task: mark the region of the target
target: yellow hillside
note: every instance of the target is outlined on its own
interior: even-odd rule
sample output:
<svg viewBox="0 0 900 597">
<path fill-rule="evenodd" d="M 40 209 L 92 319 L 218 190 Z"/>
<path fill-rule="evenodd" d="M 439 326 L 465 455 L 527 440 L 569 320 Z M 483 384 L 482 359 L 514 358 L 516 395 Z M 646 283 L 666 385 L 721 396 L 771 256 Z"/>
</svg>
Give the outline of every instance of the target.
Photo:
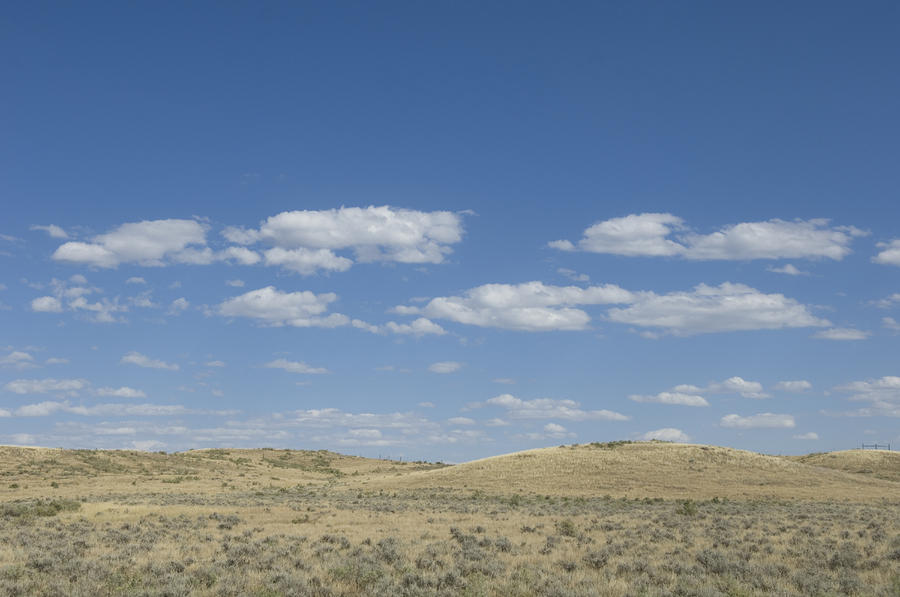
<svg viewBox="0 0 900 597">
<path fill-rule="evenodd" d="M 809 465 L 848 472 L 896 482 L 900 482 L 900 452 L 881 450 L 849 450 L 845 451 L 812 454 L 790 458 L 794 461 Z"/>
<path fill-rule="evenodd" d="M 637 443 L 588 444 L 571 447 L 544 448 L 483 459 L 438 470 L 412 473 L 394 478 L 372 479 L 367 483 L 372 487 L 421 488 L 464 490 L 478 490 L 490 493 L 513 493 L 579 496 L 648 497 L 705 499 L 715 497 L 742 498 L 867 499 L 896 498 L 900 492 L 900 484 L 795 462 L 783 458 L 727 448 L 711 446 L 644 442 Z"/>
</svg>

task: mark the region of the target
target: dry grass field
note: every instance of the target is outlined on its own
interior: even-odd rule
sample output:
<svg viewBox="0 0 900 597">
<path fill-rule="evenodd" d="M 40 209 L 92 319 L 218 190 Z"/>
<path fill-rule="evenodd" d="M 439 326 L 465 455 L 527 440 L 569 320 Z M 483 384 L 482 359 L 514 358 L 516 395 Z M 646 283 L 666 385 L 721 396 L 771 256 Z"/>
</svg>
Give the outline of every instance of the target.
<svg viewBox="0 0 900 597">
<path fill-rule="evenodd" d="M 370 595 L 625 596 L 900 595 L 900 483 L 896 482 L 896 459 L 849 453 L 783 458 L 709 446 L 615 442 L 533 450 L 454 466 L 357 458 L 323 451 L 241 450 L 201 450 L 174 454 L 0 447 L 0 595 L 235 595 Z"/>
</svg>

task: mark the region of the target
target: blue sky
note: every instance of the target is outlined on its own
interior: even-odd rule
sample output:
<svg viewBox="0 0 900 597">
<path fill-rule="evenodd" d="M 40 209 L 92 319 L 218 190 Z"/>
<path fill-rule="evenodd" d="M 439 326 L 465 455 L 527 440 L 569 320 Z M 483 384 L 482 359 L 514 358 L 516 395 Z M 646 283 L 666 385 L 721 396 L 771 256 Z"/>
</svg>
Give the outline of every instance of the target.
<svg viewBox="0 0 900 597">
<path fill-rule="evenodd" d="M 0 107 L 0 444 L 175 450 L 208 446 L 326 448 L 350 453 L 454 461 L 558 443 L 657 438 L 787 453 L 842 449 L 875 442 L 900 442 L 898 159 L 900 87 L 897 3 L 685 4 L 660 3 L 387 3 L 127 5 L 51 3 L 5 7 L 0 15 Z"/>
</svg>

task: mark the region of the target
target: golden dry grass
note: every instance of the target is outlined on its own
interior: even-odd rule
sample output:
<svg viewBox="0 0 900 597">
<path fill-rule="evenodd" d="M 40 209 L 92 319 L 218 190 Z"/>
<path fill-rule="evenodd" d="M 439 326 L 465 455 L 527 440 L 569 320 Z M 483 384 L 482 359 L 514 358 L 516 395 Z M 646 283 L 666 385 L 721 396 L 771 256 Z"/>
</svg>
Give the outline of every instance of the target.
<svg viewBox="0 0 900 597">
<path fill-rule="evenodd" d="M 803 456 L 787 457 L 796 462 L 813 466 L 827 468 L 896 482 L 900 482 L 900 452 L 881 450 L 848 450 L 834 452 L 809 454 Z"/>
<path fill-rule="evenodd" d="M 483 459 L 438 470 L 416 472 L 396 478 L 373 478 L 368 485 L 380 488 L 436 488 L 477 490 L 495 494 L 515 492 L 569 496 L 658 497 L 672 499 L 746 498 L 875 500 L 898 497 L 900 485 L 876 478 L 813 466 L 779 457 L 720 447 L 700 445 L 642 442 L 638 443 L 591 444 L 537 449 Z"/>
<path fill-rule="evenodd" d="M 0 595 L 47 595 L 352 596 L 512 595 L 607 596 L 843 595 L 891 597 L 900 593 L 900 483 L 783 458 L 712 446 L 617 442 L 532 450 L 451 466 L 360 458 L 323 451 L 247 450 L 200 450 L 174 454 L 136 452 L 0 447 Z"/>
</svg>

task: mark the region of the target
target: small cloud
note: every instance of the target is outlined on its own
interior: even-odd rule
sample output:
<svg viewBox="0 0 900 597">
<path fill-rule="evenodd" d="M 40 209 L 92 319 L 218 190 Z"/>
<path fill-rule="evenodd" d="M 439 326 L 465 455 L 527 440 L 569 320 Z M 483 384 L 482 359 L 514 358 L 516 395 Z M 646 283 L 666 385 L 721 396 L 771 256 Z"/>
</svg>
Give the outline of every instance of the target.
<svg viewBox="0 0 900 597">
<path fill-rule="evenodd" d="M 766 270 L 775 273 L 779 273 L 792 276 L 805 276 L 810 275 L 809 272 L 803 271 L 788 263 L 781 267 L 768 267 Z"/>
<path fill-rule="evenodd" d="M 491 418 L 485 422 L 485 426 L 494 427 L 509 426 L 512 424 L 500 418 Z"/>
<path fill-rule="evenodd" d="M 814 432 L 810 432 L 802 434 L 794 435 L 793 438 L 800 440 L 818 440 L 819 438 L 818 434 Z"/>
<path fill-rule="evenodd" d="M 885 298 L 872 302 L 880 308 L 886 309 L 891 308 L 895 306 L 900 303 L 900 293 L 895 293 Z"/>
<path fill-rule="evenodd" d="M 225 392 L 221 390 L 216 388 L 211 390 L 212 395 L 218 397 L 223 397 Z"/>
<path fill-rule="evenodd" d="M 45 363 L 47 365 L 64 364 L 68 364 L 69 360 L 65 358 L 61 358 L 51 357 L 46 360 Z"/>
<path fill-rule="evenodd" d="M 139 285 L 145 285 L 147 284 L 146 280 L 142 277 L 137 276 L 133 276 L 126 280 L 126 284 Z"/>
<path fill-rule="evenodd" d="M 644 403 L 653 403 L 684 406 L 701 407 L 709 406 L 709 404 L 703 397 L 698 395 L 675 392 L 661 392 L 655 395 L 631 395 L 627 398 L 635 402 Z"/>
<path fill-rule="evenodd" d="M 898 322 L 892 317 L 882 317 L 882 323 L 883 327 L 892 331 L 896 332 L 900 332 L 900 322 Z"/>
<path fill-rule="evenodd" d="M 812 384 L 805 380 L 797 380 L 795 381 L 781 381 L 776 384 L 775 389 L 790 392 L 801 392 L 809 390 L 812 388 Z"/>
<path fill-rule="evenodd" d="M 812 337 L 817 339 L 821 339 L 841 341 L 854 341 L 867 339 L 872 333 L 852 328 L 831 328 L 815 333 Z"/>
<path fill-rule="evenodd" d="M 476 421 L 470 418 L 466 417 L 455 417 L 448 419 L 448 423 L 455 425 L 465 425 L 467 426 L 476 424 Z"/>
<path fill-rule="evenodd" d="M 580 274 L 574 270 L 566 268 L 558 268 L 557 272 L 565 277 L 577 282 L 589 282 L 590 278 L 587 274 Z"/>
<path fill-rule="evenodd" d="M 424 408 L 435 408 L 436 406 L 435 404 L 431 402 L 425 401 L 426 402 L 422 402 L 418 403 L 418 406 Z"/>
<path fill-rule="evenodd" d="M 120 360 L 120 364 L 132 364 L 146 368 L 172 370 L 176 371 L 180 369 L 179 364 L 172 364 L 159 360 L 150 358 L 136 351 L 132 351 L 123 356 Z"/>
<path fill-rule="evenodd" d="M 47 225 L 34 225 L 30 227 L 30 230 L 38 230 L 47 232 L 51 238 L 65 239 L 69 238 L 69 236 L 64 229 L 57 225 L 53 224 Z"/>
<path fill-rule="evenodd" d="M 759 428 L 791 428 L 795 427 L 795 421 L 793 415 L 768 413 L 762 413 L 745 417 L 734 414 L 730 414 L 723 417 L 720 421 L 721 427 L 746 429 Z"/>
<path fill-rule="evenodd" d="M 428 368 L 429 372 L 440 374 L 447 374 L 456 372 L 462 367 L 461 363 L 453 361 L 445 361 L 443 362 L 438 362 L 431 364 Z"/>
<path fill-rule="evenodd" d="M 51 296 L 44 296 L 33 299 L 30 304 L 32 311 L 39 312 L 48 312 L 57 313 L 62 312 L 63 308 L 60 300 Z"/>
<path fill-rule="evenodd" d="M 28 353 L 20 351 L 14 351 L 4 357 L 0 357 L 0 368 L 4 368 L 21 370 L 38 367 L 37 366 L 34 361 L 34 357 Z"/>
<path fill-rule="evenodd" d="M 648 441 L 654 440 L 663 441 L 667 441 L 679 443 L 687 443 L 691 441 L 691 437 L 681 430 L 676 428 L 664 428 L 647 432 L 639 436 L 639 440 Z"/>
<path fill-rule="evenodd" d="M 204 364 L 208 367 L 222 368 L 226 366 L 225 362 L 224 362 L 220 360 L 213 360 L 215 361 L 210 361 Z"/>
<path fill-rule="evenodd" d="M 126 386 L 118 388 L 105 387 L 96 389 L 96 394 L 99 396 L 111 396 L 125 398 L 145 398 L 146 396 L 145 392 Z"/>
<path fill-rule="evenodd" d="M 288 372 L 302 374 L 326 374 L 331 372 L 328 369 L 320 367 L 312 367 L 304 362 L 300 361 L 297 362 L 291 361 L 281 358 L 265 364 L 264 367 L 282 369 Z"/>
<path fill-rule="evenodd" d="M 510 385 L 512 385 L 516 383 L 514 379 L 510 378 L 495 378 L 491 380 L 494 383 Z"/>
<path fill-rule="evenodd" d="M 190 303 L 183 297 L 174 300 L 171 304 L 168 313 L 171 315 L 179 315 L 189 308 Z"/>
<path fill-rule="evenodd" d="M 227 280 L 226 279 L 225 284 L 232 287 L 236 287 L 240 288 L 245 286 L 245 282 L 243 280 L 239 279 L 233 279 L 231 280 Z"/>
</svg>

